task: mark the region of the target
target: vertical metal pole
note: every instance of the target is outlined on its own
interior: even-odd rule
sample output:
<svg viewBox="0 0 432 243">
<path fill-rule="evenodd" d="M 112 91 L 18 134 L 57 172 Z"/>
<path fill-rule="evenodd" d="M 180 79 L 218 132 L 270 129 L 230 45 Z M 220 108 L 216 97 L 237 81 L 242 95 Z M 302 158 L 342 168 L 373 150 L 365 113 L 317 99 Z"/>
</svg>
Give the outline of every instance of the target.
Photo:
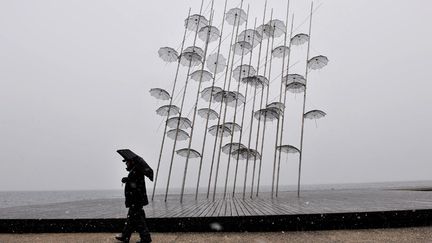
<svg viewBox="0 0 432 243">
<path fill-rule="evenodd" d="M 252 134 L 254 119 L 255 102 L 256 98 L 257 86 L 255 86 L 254 89 L 253 104 L 251 112 L 250 126 L 248 144 L 248 149 L 250 149 L 251 143 Z M 249 159 L 249 155 L 246 160 L 245 169 L 244 181 L 243 190 L 243 198 L 245 198 L 246 188 L 248 169 Z M 262 39 L 260 44 L 258 57 L 257 68 L 257 76 L 259 75 L 260 65 L 262 47 L 262 43 L 264 40 Z M 256 163 L 256 158 L 254 158 L 252 176 L 251 197 L 253 193 L 253 191 Z M 263 19 L 262 25 L 263 24 L 264 26 L 265 22 L 266 13 L 267 5 L 267 0 L 265 2 L 264 8 Z M 259 134 L 260 121 L 259 119 L 258 124 L 257 134 L 258 132 Z M 263 94 L 261 97 L 260 106 L 262 106 L 262 104 Z M 266 69 L 266 64 L 265 66 L 264 72 L 263 76 L 265 77 Z M 264 91 L 264 84 L 262 84 L 262 95 Z M 267 43 L 267 52 L 268 50 L 268 44 L 270 43 Z M 258 137 L 257 140 L 258 142 Z"/>
<path fill-rule="evenodd" d="M 256 196 L 258 196 L 259 192 L 260 181 L 261 177 L 261 172 L 263 155 L 263 151 L 265 135 L 266 127 L 266 116 L 264 116 L 263 126 L 263 130 L 261 146 L 261 156 L 259 164 L 258 179 L 257 183 L 257 187 Z M 269 83 L 267 90 L 266 97 L 265 106 L 267 106 L 269 93 L 270 87 L 271 77 L 272 59 L 273 59 L 271 54 L 270 56 L 269 73 L 269 79 L 268 77 Z M 273 50 L 274 44 L 274 33 L 271 37 L 272 40 L 270 52 Z M 272 8 L 271 17 L 271 21 L 272 19 L 273 14 L 273 10 Z M 258 140 L 257 143 L 258 145 Z"/>
<path fill-rule="evenodd" d="M 228 160 L 227 165 L 225 182 L 223 198 L 225 199 L 226 195 L 227 185 L 229 173 L 231 158 L 232 146 L 231 146 L 230 147 L 228 155 Z M 236 122 L 237 108 L 238 103 L 238 99 L 236 99 L 235 104 L 234 111 L 233 124 L 233 128 L 234 128 L 234 125 Z M 240 88 L 242 73 L 240 69 L 238 84 L 237 87 L 237 92 L 241 91 L 240 90 Z M 240 63 L 240 67 L 242 67 L 244 58 L 244 49 L 242 49 L 241 59 Z M 235 129 L 233 129 L 232 130 L 232 132 L 230 141 L 231 145 L 233 141 L 235 133 Z M 248 22 L 248 18 L 245 23 L 245 30 L 247 30 Z M 247 12 L 247 16 L 249 16 L 249 6 L 248 4 Z M 240 134 L 242 131 L 242 127 L 240 127 Z M 246 103 L 246 98 L 245 101 Z"/>
<path fill-rule="evenodd" d="M 292 15 L 291 28 L 290 35 L 289 40 L 290 38 L 288 53 L 288 57 L 286 69 L 286 73 L 288 76 L 289 72 L 290 58 L 292 43 L 291 45 L 291 40 L 293 31 L 294 15 L 295 14 Z M 282 152 L 280 151 L 279 150 L 278 161 L 277 179 L 276 184 L 276 197 L 278 196 L 279 182 L 280 170 L 281 156 Z M 282 146 L 283 140 L 284 124 L 286 108 L 285 108 L 281 118 L 281 131 L 279 143 L 279 146 Z M 287 98 L 286 91 L 287 93 L 286 87 L 287 83 L 284 83 L 284 87 L 283 94 L 284 95 L 283 102 L 284 107 L 286 107 L 286 96 Z"/>
<path fill-rule="evenodd" d="M 303 102 L 302 125 L 301 129 L 300 148 L 299 166 L 298 175 L 298 179 L 297 196 L 300 197 L 300 189 L 301 173 L 301 169 L 303 154 L 303 147 L 304 127 L 304 122 L 305 106 L 307 94 L 307 85 L 308 71 L 308 67 L 307 63 L 309 59 L 310 50 L 311 38 L 312 23 L 313 7 L 313 2 L 312 0 L 311 5 L 310 21 L 309 30 L 309 37 L 306 62 L 305 81 L 306 79 L 305 86 Z"/>
<path fill-rule="evenodd" d="M 183 178 L 181 190 L 180 201 L 181 204 L 183 202 L 183 198 L 185 185 L 188 166 L 189 160 L 189 155 L 194 133 L 194 128 L 197 110 L 199 99 L 199 94 L 201 89 L 202 79 L 202 73 L 201 73 L 198 86 L 195 103 L 194 104 L 194 111 L 193 115 L 191 131 L 188 146 L 188 155 L 186 159 Z M 203 60 L 201 68 L 201 71 L 204 71 L 209 42 L 210 34 L 208 31 L 207 36 L 207 37 L 205 41 L 204 54 Z M 212 0 L 211 4 L 210 17 L 209 26 L 211 26 L 213 21 L 213 14 L 214 0 Z M 202 153 L 201 156 L 202 158 Z"/>
<path fill-rule="evenodd" d="M 210 170 L 207 193 L 207 198 L 209 197 L 211 184 L 212 175 L 214 162 L 215 160 L 216 149 L 218 138 L 219 128 L 221 117 L 222 110 L 223 106 L 223 99 L 222 99 L 219 112 L 219 117 L 218 117 L 216 133 L 213 150 L 212 156 L 212 160 Z M 228 61 L 226 69 L 225 74 L 223 89 L 224 91 L 225 89 L 228 76 L 229 69 L 228 67 L 230 62 L 232 45 L 233 44 L 233 40 L 235 36 L 235 29 L 236 25 L 237 17 L 235 17 L 234 23 L 231 34 L 231 37 L 229 49 L 227 61 Z M 241 4 L 242 6 L 243 1 L 244 0 L 242 0 Z"/>
<path fill-rule="evenodd" d="M 177 128 L 173 146 L 170 163 L 168 176 L 166 189 L 164 201 L 166 202 L 168 194 L 170 181 L 171 178 L 172 168 L 175 152 L 177 141 L 178 133 L 178 129 L 180 121 L 180 119 L 179 120 L 177 126 Z M 191 67 L 191 61 L 190 59 L 189 64 L 186 78 L 185 85 L 183 95 L 180 108 L 179 117 L 179 119 L 181 117 L 183 109 L 184 102 L 188 85 Z M 199 24 L 200 22 L 200 18 L 197 24 L 197 28 L 194 37 L 193 46 L 195 46 L 198 33 Z M 200 12 L 199 14 L 201 15 L 204 2 L 204 0 L 202 0 L 201 3 Z"/>
<path fill-rule="evenodd" d="M 273 168 L 272 181 L 271 196 L 273 199 L 274 191 L 275 177 L 276 173 L 277 157 L 277 146 L 278 144 L 280 120 L 282 119 L 283 114 L 285 111 L 285 107 L 283 107 L 283 110 L 278 120 L 277 118 L 277 123 L 275 141 L 275 146 L 274 157 Z M 284 87 L 283 89 L 284 84 L 283 79 L 284 76 L 285 62 L 286 53 L 284 48 L 284 54 L 282 60 L 281 77 L 280 90 L 279 101 L 281 104 Z M 284 47 L 286 46 L 287 41 L 288 23 L 289 7 L 290 1 L 288 0 L 286 18 L 286 22 L 285 20 L 286 27 L 284 37 Z"/>
<path fill-rule="evenodd" d="M 216 167 L 215 177 L 213 193 L 213 202 L 215 198 L 217 184 L 219 168 L 221 152 L 222 144 L 223 140 L 223 136 L 221 136 L 219 146 L 218 157 Z M 231 64 L 228 82 L 228 85 L 227 90 L 229 91 L 231 83 L 232 78 L 233 66 L 234 65 L 235 49 L 236 46 L 234 46 Z M 238 18 L 239 19 L 235 18 L 234 26 L 237 25 L 236 27 L 235 40 L 234 44 L 235 43 L 237 42 L 238 33 L 240 25 L 240 19 Z M 224 124 L 226 119 L 227 107 L 228 105 L 224 103 L 224 99 L 222 99 L 221 104 L 221 108 L 225 105 L 223 120 L 222 124 Z M 240 9 L 242 9 L 243 5 L 243 0 L 241 0 L 241 4 Z"/>
<path fill-rule="evenodd" d="M 152 201 L 153 201 L 155 193 L 157 183 L 161 160 L 166 136 L 167 126 L 167 122 L 169 118 L 169 114 L 165 121 L 165 125 L 162 140 L 157 167 L 155 177 L 152 194 Z M 179 58 L 177 65 L 177 67 L 172 90 L 170 100 L 169 106 L 170 108 L 173 102 L 175 90 L 179 71 L 180 67 L 180 60 Z M 185 28 L 182 42 L 180 52 L 181 54 L 183 51 L 185 40 L 186 38 L 187 28 L 185 25 Z M 188 18 L 189 20 L 191 9 L 189 7 Z M 168 114 L 170 113 L 170 109 L 169 107 Z"/>
<path fill-rule="evenodd" d="M 234 174 L 233 190 L 232 194 L 233 198 L 235 196 L 236 184 L 237 176 L 238 172 L 239 154 L 237 154 L 236 159 L 235 176 Z M 242 140 L 243 131 L 244 121 L 246 106 L 246 102 L 244 102 L 243 107 L 241 122 L 241 127 L 240 134 L 238 142 L 240 144 Z M 255 33 L 257 18 L 255 18 L 254 29 L 253 27 L 252 44 L 252 49 L 250 53 L 249 64 L 247 65 L 251 66 L 252 62 L 254 43 L 255 45 Z M 245 95 L 245 99 L 247 102 L 248 88 L 249 84 L 246 83 Z M 250 70 L 249 68 L 248 75 L 249 76 L 250 74 Z M 255 102 L 255 96 L 254 97 L 253 102 Z M 256 90 L 255 88 L 255 93 L 254 95 L 256 94 Z M 246 157 L 249 158 L 249 157 L 250 156 Z"/>
<path fill-rule="evenodd" d="M 209 120 L 209 114 L 207 114 L 207 115 L 204 132 L 203 145 L 201 151 L 201 156 L 199 164 L 199 169 L 198 173 L 196 190 L 195 195 L 195 200 L 197 200 L 198 196 L 199 185 L 200 181 L 202 166 L 205 148 L 206 142 L 207 132 Z M 220 62 L 219 61 L 219 57 L 224 28 L 225 21 L 225 17 L 227 5 L 227 0 L 225 0 L 225 4 L 223 13 L 222 24 L 217 52 L 217 58 L 216 63 Z M 213 88 L 215 84 L 217 72 L 217 65 L 213 75 L 212 86 L 211 94 L 213 94 Z M 208 105 L 208 109 L 210 109 L 212 103 L 213 95 L 211 95 L 210 98 Z"/>
</svg>

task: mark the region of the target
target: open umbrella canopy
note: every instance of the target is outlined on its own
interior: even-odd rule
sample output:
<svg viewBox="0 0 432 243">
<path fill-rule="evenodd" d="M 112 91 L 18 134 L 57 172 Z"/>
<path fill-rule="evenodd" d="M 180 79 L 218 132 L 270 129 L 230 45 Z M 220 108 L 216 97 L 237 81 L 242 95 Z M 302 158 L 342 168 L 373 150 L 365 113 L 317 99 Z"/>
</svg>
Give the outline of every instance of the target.
<svg viewBox="0 0 432 243">
<path fill-rule="evenodd" d="M 253 149 L 245 148 L 241 148 L 236 150 L 231 153 L 231 156 L 237 159 L 238 158 L 242 160 L 249 160 L 260 159 L 261 157 L 260 153 L 257 151 Z"/>
<path fill-rule="evenodd" d="M 178 52 L 174 49 L 170 47 L 162 47 L 158 50 L 158 54 L 161 59 L 166 62 L 177 62 L 178 60 Z"/>
<path fill-rule="evenodd" d="M 187 140 L 189 138 L 189 134 L 185 131 L 181 129 L 172 129 L 167 132 L 167 137 L 168 137 L 174 140 L 177 139 L 177 140 L 182 141 Z"/>
<path fill-rule="evenodd" d="M 194 52 L 183 52 L 180 56 L 180 63 L 184 66 L 197 66 L 201 64 L 202 57 L 198 54 Z"/>
<path fill-rule="evenodd" d="M 291 44 L 294 45 L 301 45 L 309 41 L 309 37 L 308 35 L 303 33 L 298 33 L 300 34 L 297 34 L 293 37 L 291 39 Z"/>
<path fill-rule="evenodd" d="M 226 128 L 227 127 L 232 131 L 233 131 L 237 132 L 241 130 L 241 126 L 239 124 L 232 122 L 226 122 L 223 124 Z"/>
<path fill-rule="evenodd" d="M 273 19 L 268 22 L 268 25 L 272 26 L 274 30 L 273 34 L 275 38 L 282 36 L 286 31 L 286 27 L 283 21 L 277 19 Z"/>
<path fill-rule="evenodd" d="M 186 48 L 185 49 L 183 52 L 183 53 L 192 52 L 198 54 L 201 58 L 202 60 L 204 56 L 204 52 L 202 48 L 195 46 L 190 46 Z"/>
<path fill-rule="evenodd" d="M 279 46 L 273 49 L 272 53 L 273 57 L 279 58 L 283 58 L 287 56 L 288 56 L 289 52 L 289 47 L 282 45 L 283 46 Z"/>
<path fill-rule="evenodd" d="M 203 16 L 198 14 L 194 14 L 185 19 L 185 26 L 188 30 L 197 32 L 198 31 L 202 28 L 208 25 L 209 25 L 209 23 L 207 19 Z"/>
<path fill-rule="evenodd" d="M 247 18 L 248 17 L 246 12 L 242 9 L 238 8 L 232 8 L 227 12 L 225 16 L 225 20 L 231 25 L 242 25 L 246 22 Z"/>
<path fill-rule="evenodd" d="M 220 36 L 220 32 L 218 28 L 214 26 L 207 25 L 207 26 L 202 27 L 199 31 L 198 36 L 202 41 L 207 42 L 207 38 L 209 43 L 217 40 Z"/>
<path fill-rule="evenodd" d="M 206 82 L 212 80 L 213 76 L 209 71 L 203 70 L 196 70 L 190 74 L 191 79 L 200 82 Z"/>
<path fill-rule="evenodd" d="M 271 26 L 274 30 L 274 37 L 279 37 L 283 35 L 286 31 L 286 27 L 285 23 L 281 20 L 277 19 L 272 19 L 274 20 L 270 20 L 267 24 Z"/>
<path fill-rule="evenodd" d="M 149 91 L 151 95 L 152 96 L 156 98 L 156 99 L 163 100 L 168 100 L 170 99 L 170 95 L 166 90 L 159 88 L 153 88 Z"/>
<path fill-rule="evenodd" d="M 320 69 L 327 65 L 329 61 L 327 57 L 320 55 L 318 56 L 316 56 L 310 59 L 307 64 L 308 68 L 314 70 Z"/>
<path fill-rule="evenodd" d="M 237 43 L 233 44 L 233 52 L 238 55 L 245 55 L 249 53 L 253 48 L 251 44 L 249 42 L 245 41 L 238 41 Z"/>
<path fill-rule="evenodd" d="M 176 151 L 177 154 L 183 157 L 193 158 L 197 158 L 201 157 L 200 153 L 193 149 L 183 148 L 184 149 L 180 149 Z"/>
<path fill-rule="evenodd" d="M 191 122 L 188 118 L 184 117 L 172 117 L 167 120 L 167 126 L 171 128 L 187 129 L 192 127 L 192 123 Z"/>
<path fill-rule="evenodd" d="M 135 162 L 136 166 L 135 168 L 140 171 L 147 177 L 152 181 L 153 181 L 153 169 L 146 163 L 144 159 L 128 149 L 121 149 L 116 151 L 123 157 L 123 161 L 127 161 L 127 160 Z"/>
<path fill-rule="evenodd" d="M 265 77 L 261 75 L 253 75 L 255 76 L 250 76 L 242 78 L 242 82 L 243 82 L 250 85 L 254 87 L 263 87 L 268 85 L 269 83 L 268 79 Z"/>
<path fill-rule="evenodd" d="M 216 136 L 216 135 L 220 137 L 222 137 L 220 136 L 226 137 L 231 135 L 231 131 L 228 127 L 221 125 L 214 125 L 210 127 L 209 126 L 208 131 L 211 135 Z"/>
<path fill-rule="evenodd" d="M 210 97 L 212 96 L 214 97 L 215 94 L 221 91 L 223 91 L 223 89 L 219 87 L 215 86 L 205 87 L 201 92 L 201 98 L 208 102 L 210 101 Z M 215 102 L 214 99 L 211 100 L 214 102 Z"/>
<path fill-rule="evenodd" d="M 319 119 L 325 117 L 327 115 L 324 111 L 318 110 L 313 110 L 309 111 L 304 114 L 304 118 L 309 119 Z"/>
<path fill-rule="evenodd" d="M 275 30 L 271 25 L 267 24 L 263 24 L 256 28 L 257 31 L 262 37 L 267 39 L 273 36 L 275 31 Z"/>
<path fill-rule="evenodd" d="M 254 117 L 259 120 L 267 122 L 268 121 L 272 121 L 278 119 L 280 114 L 277 109 L 267 108 L 263 109 L 261 109 L 257 111 L 254 112 Z"/>
<path fill-rule="evenodd" d="M 224 71 L 226 66 L 226 58 L 221 54 L 214 53 L 214 54 L 209 55 L 206 62 L 207 63 L 207 67 L 210 71 L 211 72 L 215 74 L 220 73 Z"/>
<path fill-rule="evenodd" d="M 262 37 L 259 32 L 253 29 L 247 29 L 245 30 L 244 30 L 239 34 L 237 39 L 240 41 L 245 41 L 252 45 L 254 48 L 262 42 Z"/>
<path fill-rule="evenodd" d="M 230 154 L 230 152 L 232 153 L 234 151 L 239 149 L 246 148 L 246 146 L 240 143 L 232 142 L 234 143 L 229 143 L 225 144 L 222 148 L 222 152 L 226 154 Z"/>
<path fill-rule="evenodd" d="M 238 81 L 242 80 L 242 78 L 251 76 L 255 75 L 256 71 L 254 67 L 250 65 L 245 64 L 237 66 L 233 71 L 233 75 L 232 73 L 234 79 Z"/>
<path fill-rule="evenodd" d="M 291 145 L 280 145 L 282 146 L 277 146 L 277 150 L 284 153 L 300 153 L 300 150 L 295 147 Z"/>
<path fill-rule="evenodd" d="M 198 110 L 198 115 L 203 118 L 205 119 L 214 120 L 218 118 L 219 116 L 217 112 L 212 109 L 206 108 L 202 108 Z"/>
<path fill-rule="evenodd" d="M 167 116 L 178 115 L 180 111 L 180 110 L 177 106 L 173 105 L 165 105 L 160 107 L 156 110 L 156 113 L 161 116 Z"/>
<path fill-rule="evenodd" d="M 237 95 L 236 93 L 232 91 L 227 91 L 223 90 L 216 93 L 215 93 L 213 98 L 215 102 L 222 102 L 222 101 L 226 103 L 227 104 L 231 104 L 235 103 L 237 99 Z"/>
<path fill-rule="evenodd" d="M 275 108 L 281 111 L 283 111 L 285 109 L 285 105 L 281 102 L 273 102 L 269 104 L 265 107 L 270 108 Z"/>
<path fill-rule="evenodd" d="M 305 84 L 298 82 L 291 82 L 286 85 L 286 90 L 292 93 L 300 93 L 304 92 L 306 88 Z"/>
<path fill-rule="evenodd" d="M 283 82 L 284 82 L 288 85 L 290 83 L 294 82 L 298 82 L 304 84 L 306 84 L 306 80 L 302 75 L 296 74 L 289 74 L 283 77 Z"/>
</svg>

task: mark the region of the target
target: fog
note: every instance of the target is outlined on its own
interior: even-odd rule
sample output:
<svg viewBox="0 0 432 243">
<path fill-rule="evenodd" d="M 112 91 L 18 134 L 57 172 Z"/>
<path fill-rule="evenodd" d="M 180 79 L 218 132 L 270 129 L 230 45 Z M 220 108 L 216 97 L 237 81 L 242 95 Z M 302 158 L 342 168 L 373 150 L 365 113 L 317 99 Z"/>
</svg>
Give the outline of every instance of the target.
<svg viewBox="0 0 432 243">
<path fill-rule="evenodd" d="M 158 101 L 147 92 L 152 88 L 159 87 L 171 91 L 177 64 L 166 64 L 158 56 L 157 50 L 164 45 L 179 48 L 189 7 L 198 14 L 201 1 L 129 1 L 97 0 L 91 1 L 3 0 L 0 6 L 0 190 L 48 190 L 121 189 L 120 179 L 126 174 L 121 158 L 115 151 L 121 148 L 129 148 L 139 154 L 156 170 L 163 130 L 163 118 L 155 114 L 156 109 L 167 102 Z M 302 183 L 308 184 L 430 180 L 432 168 L 428 147 L 432 144 L 432 131 L 429 124 L 432 118 L 431 103 L 432 29 L 428 27 L 432 20 L 432 2 L 424 0 L 406 1 L 359 1 L 330 0 L 315 2 L 311 40 L 311 56 L 326 55 L 330 61 L 327 67 L 309 74 L 306 110 L 321 109 L 329 115 L 315 123 L 307 120 L 305 129 Z M 285 143 L 299 146 L 302 94 L 288 97 Z M 270 185 L 274 148 L 275 123 L 268 123 L 264 152 L 262 185 Z M 294 33 L 307 33 L 310 1 L 292 1 L 290 14 L 295 13 Z M 297 181 L 298 156 L 283 156 L 281 185 L 294 185 Z M 292 51 L 292 72 L 304 74 L 306 44 Z M 172 140 L 166 140 L 158 187 L 164 189 L 172 146 Z M 249 27 L 253 26 L 255 16 L 261 25 L 264 1 L 244 1 L 244 10 L 250 2 Z M 268 4 L 267 21 L 272 7 L 274 18 L 285 20 L 286 1 L 270 0 Z M 171 185 L 177 188 L 181 183 L 185 159 L 176 156 Z M 214 136 L 208 136 L 202 185 L 206 187 Z M 204 120 L 197 117 L 193 148 L 201 150 Z M 197 83 L 190 82 L 184 112 L 189 115 L 196 95 Z M 194 186 L 199 160 L 190 160 L 187 187 Z M 224 1 L 216 0 L 214 25 L 221 26 Z M 222 155 L 219 182 L 225 181 L 226 155 Z M 187 68 L 181 68 L 178 88 L 184 85 Z M 273 76 L 280 72 L 281 60 L 273 60 Z M 271 99 L 277 99 L 278 81 L 272 83 Z M 238 7 L 241 1 L 230 1 L 227 8 Z M 188 34 L 186 46 L 192 45 L 194 34 Z M 229 44 L 229 37 L 223 44 L 225 58 Z M 209 16 L 208 0 L 204 3 L 205 15 Z M 217 42 L 210 45 L 209 54 L 214 52 Z M 226 25 L 224 36 L 229 35 L 231 26 Z M 200 99 L 198 108 L 206 107 L 206 103 Z M 181 142 L 176 148 L 187 147 L 187 142 Z M 241 172 L 245 163 L 239 162 Z M 283 38 L 275 40 L 279 45 Z"/>
</svg>

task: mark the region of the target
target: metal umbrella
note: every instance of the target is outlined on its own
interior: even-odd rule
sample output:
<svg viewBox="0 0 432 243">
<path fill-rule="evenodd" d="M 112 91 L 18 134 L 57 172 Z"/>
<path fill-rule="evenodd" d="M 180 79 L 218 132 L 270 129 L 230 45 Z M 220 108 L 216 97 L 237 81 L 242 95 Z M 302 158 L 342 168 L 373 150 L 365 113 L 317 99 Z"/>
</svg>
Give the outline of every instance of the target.
<svg viewBox="0 0 432 243">
<path fill-rule="evenodd" d="M 327 115 L 324 111 L 318 110 L 313 110 L 309 111 L 304 114 L 304 118 L 307 119 L 316 119 L 314 120 L 319 119 L 325 117 Z"/>
<path fill-rule="evenodd" d="M 214 74 L 220 73 L 224 71 L 226 66 L 226 58 L 221 54 L 220 54 L 215 53 L 208 56 L 206 64 L 208 69 Z"/>
<path fill-rule="evenodd" d="M 167 126 L 171 128 L 177 128 L 177 124 L 179 129 L 187 129 L 191 127 L 191 122 L 188 118 L 184 117 L 172 117 L 167 120 Z"/>
<path fill-rule="evenodd" d="M 304 76 L 297 74 L 288 74 L 288 75 L 283 77 L 283 83 L 284 81 L 287 85 L 294 82 L 297 82 L 305 85 L 306 83 L 306 78 L 305 80 Z"/>
<path fill-rule="evenodd" d="M 203 70 L 197 70 L 190 74 L 191 79 L 196 81 L 199 82 L 207 82 L 211 80 L 212 80 L 213 75 L 209 71 Z"/>
<path fill-rule="evenodd" d="M 227 127 L 222 125 L 214 125 L 210 127 L 209 126 L 208 131 L 209 133 L 214 136 L 223 137 L 221 136 L 225 137 L 229 136 L 231 134 L 231 130 Z"/>
<path fill-rule="evenodd" d="M 234 122 L 226 122 L 222 124 L 226 127 L 227 127 L 232 131 L 237 132 L 241 130 L 241 126 L 238 124 Z"/>
<path fill-rule="evenodd" d="M 183 52 L 192 52 L 198 54 L 201 58 L 202 60 L 204 57 L 204 50 L 202 48 L 195 46 L 190 46 L 186 48 Z"/>
<path fill-rule="evenodd" d="M 255 75 L 256 71 L 254 67 L 250 65 L 244 64 L 236 67 L 233 72 L 233 78 L 238 81 L 242 80 L 242 78 L 247 77 L 253 75 Z"/>
<path fill-rule="evenodd" d="M 189 138 L 189 134 L 185 131 L 181 129 L 172 129 L 167 132 L 167 137 L 168 137 L 174 140 L 175 139 L 180 140 L 178 141 L 183 141 L 188 139 Z"/>
<path fill-rule="evenodd" d="M 308 68 L 314 70 L 320 69 L 327 65 L 329 61 L 327 57 L 320 55 L 318 56 L 316 56 L 310 59 L 309 60 L 307 64 Z"/>
<path fill-rule="evenodd" d="M 210 102 L 210 100 L 211 98 L 213 103 L 214 102 L 213 98 L 215 94 L 221 91 L 223 91 L 222 88 L 215 86 L 205 87 L 201 92 L 201 98 L 208 102 Z"/>
<path fill-rule="evenodd" d="M 218 28 L 217 27 L 208 25 L 203 27 L 199 30 L 198 36 L 202 41 L 210 43 L 211 42 L 218 40 L 218 39 L 220 36 L 220 32 Z M 208 37 L 208 41 L 207 39 Z"/>
<path fill-rule="evenodd" d="M 273 34 L 275 38 L 279 37 L 285 34 L 286 30 L 286 27 L 283 21 L 277 19 L 273 19 L 268 22 L 268 25 L 272 26 L 274 30 Z"/>
<path fill-rule="evenodd" d="M 284 153 L 300 153 L 300 150 L 297 148 L 291 145 L 280 145 L 282 146 L 277 146 L 277 150 Z"/>
<path fill-rule="evenodd" d="M 275 30 L 271 25 L 267 24 L 262 24 L 264 25 L 261 25 L 256 29 L 257 31 L 262 37 L 267 39 L 273 36 L 275 31 Z"/>
<path fill-rule="evenodd" d="M 285 105 L 281 102 L 273 102 L 269 104 L 268 103 L 267 108 L 274 108 L 280 110 L 282 112 L 284 111 L 285 107 Z"/>
<path fill-rule="evenodd" d="M 180 63 L 184 66 L 197 66 L 201 64 L 202 58 L 200 55 L 195 52 L 183 52 L 180 56 Z"/>
<path fill-rule="evenodd" d="M 178 52 L 174 49 L 170 47 L 162 47 L 158 50 L 158 54 L 161 59 L 166 62 L 177 62 L 178 58 Z"/>
<path fill-rule="evenodd" d="M 231 153 L 236 150 L 246 148 L 246 146 L 241 143 L 233 142 L 232 143 L 228 143 L 223 146 L 222 148 L 222 152 L 226 154 L 229 154 L 231 150 Z"/>
<path fill-rule="evenodd" d="M 213 120 L 218 119 L 219 116 L 217 112 L 212 109 L 208 108 L 202 108 L 198 110 L 198 115 L 203 118 L 206 119 Z"/>
<path fill-rule="evenodd" d="M 300 45 L 304 44 L 309 41 L 309 36 L 307 34 L 301 33 L 300 34 L 296 34 L 295 36 L 291 38 L 291 44 L 294 45 Z"/>
<path fill-rule="evenodd" d="M 225 19 L 230 25 L 242 25 L 246 22 L 247 18 L 248 17 L 246 12 L 243 9 L 239 8 L 232 8 L 234 9 L 230 9 L 226 14 Z"/>
<path fill-rule="evenodd" d="M 243 82 L 252 86 L 253 87 L 264 87 L 268 85 L 269 83 L 268 79 L 265 77 L 261 75 L 253 75 L 255 76 L 250 76 L 242 78 L 242 82 Z"/>
<path fill-rule="evenodd" d="M 238 40 L 242 40 L 247 42 L 253 46 L 254 47 L 258 46 L 262 41 L 262 36 L 256 30 L 252 29 L 246 29 L 239 34 L 238 39 Z"/>
<path fill-rule="evenodd" d="M 222 90 L 214 94 L 213 100 L 216 102 L 223 102 L 227 104 L 231 104 L 236 102 L 238 96 L 237 95 L 235 92 Z"/>
<path fill-rule="evenodd" d="M 231 156 L 237 158 L 244 160 L 258 159 L 261 159 L 261 156 L 259 152 L 253 149 L 245 148 L 241 148 L 231 152 Z"/>
<path fill-rule="evenodd" d="M 167 116 L 178 115 L 180 110 L 177 106 L 173 105 L 166 105 L 159 107 L 156 111 L 157 114 L 161 116 Z"/>
<path fill-rule="evenodd" d="M 194 14 L 185 19 L 185 26 L 188 30 L 193 31 L 198 31 L 209 24 L 208 20 L 203 16 L 199 14 Z"/>
<path fill-rule="evenodd" d="M 286 56 L 289 51 L 289 47 L 288 47 L 284 45 L 280 46 L 279 46 L 273 49 L 272 53 L 273 57 L 280 58 L 284 58 Z"/>
<path fill-rule="evenodd" d="M 286 90 L 291 92 L 292 93 L 300 93 L 304 92 L 306 88 L 305 84 L 298 82 L 291 82 L 293 83 L 289 83 L 286 87 Z"/>
<path fill-rule="evenodd" d="M 261 109 L 255 112 L 254 113 L 254 117 L 259 120 L 264 121 L 271 121 L 275 120 L 279 118 L 280 114 L 277 110 L 273 109 L 272 109 L 264 108 L 266 109 Z"/>
<path fill-rule="evenodd" d="M 253 47 L 249 42 L 245 41 L 240 41 L 236 43 L 235 42 L 233 49 L 235 50 L 234 53 L 238 55 L 245 55 L 249 53 L 253 48 Z"/>
<path fill-rule="evenodd" d="M 177 154 L 183 157 L 193 158 L 197 158 L 201 157 L 200 153 L 193 149 L 183 148 L 184 149 L 180 149 L 176 151 Z"/>
<path fill-rule="evenodd" d="M 149 91 L 151 95 L 152 96 L 156 98 L 156 99 L 163 100 L 168 100 L 170 99 L 170 95 L 166 90 L 159 88 L 153 88 Z"/>
</svg>

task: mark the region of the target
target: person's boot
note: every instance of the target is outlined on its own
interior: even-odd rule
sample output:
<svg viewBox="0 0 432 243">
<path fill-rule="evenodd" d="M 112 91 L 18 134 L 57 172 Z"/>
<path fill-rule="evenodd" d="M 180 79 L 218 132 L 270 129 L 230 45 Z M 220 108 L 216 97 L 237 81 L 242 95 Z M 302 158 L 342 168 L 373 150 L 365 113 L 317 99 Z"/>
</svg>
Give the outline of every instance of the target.
<svg viewBox="0 0 432 243">
<path fill-rule="evenodd" d="M 129 237 L 127 237 L 122 234 L 117 234 L 116 236 L 115 234 L 115 239 L 122 242 L 129 243 Z"/>
<path fill-rule="evenodd" d="M 140 241 L 137 241 L 137 243 L 148 243 L 152 242 L 152 240 L 150 234 L 149 235 L 146 231 L 146 233 L 140 233 Z"/>
</svg>

